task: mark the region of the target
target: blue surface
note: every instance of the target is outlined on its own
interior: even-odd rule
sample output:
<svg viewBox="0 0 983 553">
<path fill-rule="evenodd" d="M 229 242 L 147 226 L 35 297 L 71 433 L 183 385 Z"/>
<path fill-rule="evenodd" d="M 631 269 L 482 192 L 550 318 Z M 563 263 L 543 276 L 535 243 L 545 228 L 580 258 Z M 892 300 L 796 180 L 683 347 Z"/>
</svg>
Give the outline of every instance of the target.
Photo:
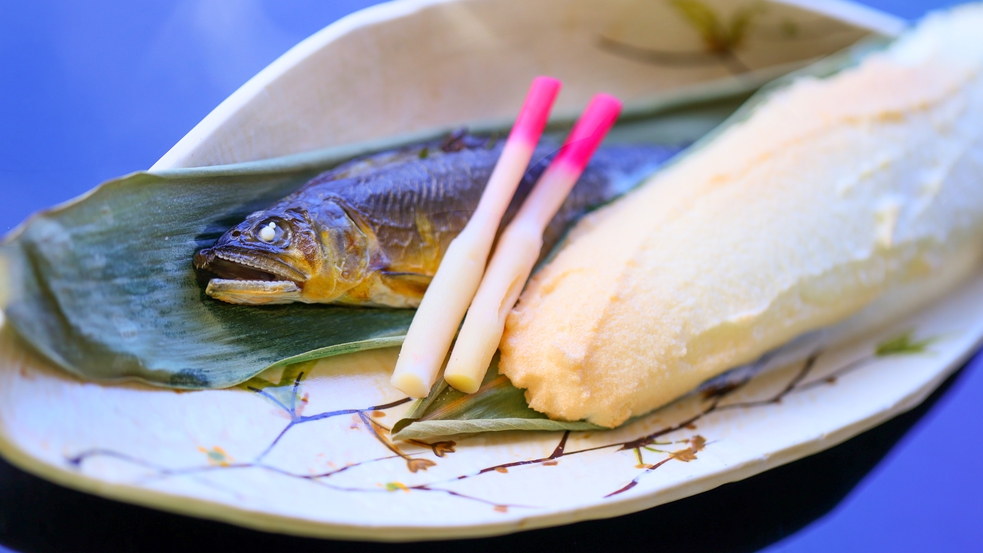
<svg viewBox="0 0 983 553">
<path fill-rule="evenodd" d="M 983 527 L 980 523 L 983 482 L 980 469 L 981 447 L 977 438 L 983 434 L 983 410 L 979 401 L 983 396 L 983 356 L 977 356 L 954 386 L 925 417 L 921 419 L 886 458 L 829 514 L 797 533 L 767 549 L 771 553 L 850 551 L 983 551 Z"/>
<path fill-rule="evenodd" d="M 5 232 L 34 211 L 80 194 L 105 179 L 148 167 L 231 92 L 292 45 L 341 16 L 375 1 L 215 0 L 73 2 L 36 0 L 0 3 L 0 217 L 0 232 Z M 770 548 L 773 552 L 983 550 L 983 525 L 979 524 L 983 481 L 978 461 L 983 451 L 976 437 L 983 435 L 983 363 L 978 359 L 929 413 L 833 512 Z M 928 9 L 953 2 L 880 0 L 866 3 L 907 18 L 916 18 Z"/>
</svg>

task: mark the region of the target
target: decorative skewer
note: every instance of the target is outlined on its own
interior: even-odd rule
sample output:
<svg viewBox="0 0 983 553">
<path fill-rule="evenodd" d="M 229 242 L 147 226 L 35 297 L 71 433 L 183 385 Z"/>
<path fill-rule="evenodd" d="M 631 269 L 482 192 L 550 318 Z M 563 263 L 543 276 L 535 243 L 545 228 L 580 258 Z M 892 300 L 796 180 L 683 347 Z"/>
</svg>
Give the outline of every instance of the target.
<svg viewBox="0 0 983 553">
<path fill-rule="evenodd" d="M 411 397 L 420 398 L 428 394 L 446 357 L 455 334 L 480 282 L 500 222 L 531 159 L 561 85 L 559 80 L 547 77 L 536 77 L 474 213 L 463 230 L 450 244 L 418 308 L 401 349 L 391 381 L 394 386 Z"/>
<path fill-rule="evenodd" d="M 617 98 L 603 93 L 594 97 L 572 130 L 560 152 L 539 180 L 513 220 L 502 235 L 467 314 L 444 373 L 444 379 L 450 385 L 463 392 L 472 393 L 478 390 L 504 332 L 506 316 L 515 304 L 540 254 L 544 230 L 559 209 L 587 165 L 590 159 L 620 114 L 622 104 Z"/>
</svg>

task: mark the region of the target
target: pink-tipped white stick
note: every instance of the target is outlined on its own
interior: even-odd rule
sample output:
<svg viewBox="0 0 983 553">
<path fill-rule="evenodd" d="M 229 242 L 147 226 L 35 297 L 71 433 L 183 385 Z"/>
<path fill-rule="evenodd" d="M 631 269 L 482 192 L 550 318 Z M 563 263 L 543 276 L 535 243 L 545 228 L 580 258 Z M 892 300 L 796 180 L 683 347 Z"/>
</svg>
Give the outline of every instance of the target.
<svg viewBox="0 0 983 553">
<path fill-rule="evenodd" d="M 429 392 L 445 359 L 453 338 L 481 280 L 490 250 L 502 218 L 526 169 L 545 126 L 552 106 L 561 86 L 560 80 L 538 76 L 533 82 L 522 108 L 474 213 L 465 228 L 450 245 L 418 308 L 401 349 L 391 381 L 394 386 L 411 397 L 425 397 Z"/>
<path fill-rule="evenodd" d="M 465 319 L 444 374 L 444 379 L 453 387 L 463 392 L 472 393 L 479 388 L 492 358 L 501 341 L 507 315 L 514 305 L 540 254 L 544 230 L 561 206 L 621 111 L 621 102 L 613 96 L 600 94 L 594 97 L 574 127 L 561 151 L 539 180 L 513 220 L 501 237 Z"/>
</svg>

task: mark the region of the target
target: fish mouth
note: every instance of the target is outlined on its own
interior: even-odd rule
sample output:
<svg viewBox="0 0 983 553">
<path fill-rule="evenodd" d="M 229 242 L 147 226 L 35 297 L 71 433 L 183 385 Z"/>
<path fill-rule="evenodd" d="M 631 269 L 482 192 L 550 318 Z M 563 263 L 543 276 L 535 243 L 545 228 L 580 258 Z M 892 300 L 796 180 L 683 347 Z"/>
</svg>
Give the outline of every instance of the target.
<svg viewBox="0 0 983 553">
<path fill-rule="evenodd" d="M 226 250 L 204 249 L 194 255 L 194 267 L 216 274 L 217 278 L 210 279 L 205 291 L 208 296 L 230 303 L 255 305 L 268 304 L 280 304 L 300 301 L 304 282 L 308 279 L 303 273 L 281 262 L 265 257 Z"/>
</svg>

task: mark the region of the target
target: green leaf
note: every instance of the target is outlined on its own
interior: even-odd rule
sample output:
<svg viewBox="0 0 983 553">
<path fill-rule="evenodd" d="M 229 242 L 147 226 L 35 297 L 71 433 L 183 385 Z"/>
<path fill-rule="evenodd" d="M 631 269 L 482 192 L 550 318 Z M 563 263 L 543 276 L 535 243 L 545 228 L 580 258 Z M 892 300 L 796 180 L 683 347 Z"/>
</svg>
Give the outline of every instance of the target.
<svg viewBox="0 0 983 553">
<path fill-rule="evenodd" d="M 165 176 L 140 173 L 105 183 L 80 202 L 36 216 L 2 248 L 6 271 L 6 313 L 12 326 L 35 348 L 62 367 L 91 380 L 133 378 L 179 388 L 227 387 L 238 383 L 271 366 L 398 343 L 412 316 L 412 311 L 301 305 L 257 307 L 224 304 L 207 297 L 190 262 L 192 254 L 250 213 L 279 199 L 319 172 L 320 168 L 273 171 L 236 168 L 221 172 L 175 172 Z"/>
<path fill-rule="evenodd" d="M 385 484 L 385 489 L 390 492 L 394 492 L 399 491 L 409 492 L 409 488 L 406 485 L 399 482 L 389 482 Z"/>
<path fill-rule="evenodd" d="M 722 52 L 739 47 L 742 43 L 755 18 L 766 10 L 766 5 L 762 2 L 755 2 L 749 5 L 742 6 L 735 11 L 731 17 L 729 24 L 725 26 L 722 19 L 713 8 L 699 0 L 670 0 L 670 4 L 701 36 L 708 50 L 715 52 Z"/>
<path fill-rule="evenodd" d="M 904 355 L 924 353 L 931 344 L 937 340 L 937 338 L 929 338 L 917 341 L 912 338 L 914 332 L 910 331 L 901 335 L 885 341 L 881 343 L 876 347 L 875 354 L 880 357 L 895 355 Z"/>
<path fill-rule="evenodd" d="M 728 39 L 722 23 L 714 9 L 699 0 L 670 0 L 670 4 L 677 10 L 694 29 L 698 31 L 710 50 L 718 50 L 727 46 Z"/>
<path fill-rule="evenodd" d="M 466 394 L 449 387 L 442 379 L 434 388 L 428 397 L 417 401 L 402 419 L 396 422 L 392 429 L 394 439 L 418 439 L 457 434 L 517 430 L 533 431 L 580 430 L 596 430 L 602 427 L 580 421 L 555 421 L 529 407 L 525 399 L 523 390 L 514 387 L 506 376 L 498 374 L 497 357 L 478 391 L 473 394 Z"/>
</svg>

